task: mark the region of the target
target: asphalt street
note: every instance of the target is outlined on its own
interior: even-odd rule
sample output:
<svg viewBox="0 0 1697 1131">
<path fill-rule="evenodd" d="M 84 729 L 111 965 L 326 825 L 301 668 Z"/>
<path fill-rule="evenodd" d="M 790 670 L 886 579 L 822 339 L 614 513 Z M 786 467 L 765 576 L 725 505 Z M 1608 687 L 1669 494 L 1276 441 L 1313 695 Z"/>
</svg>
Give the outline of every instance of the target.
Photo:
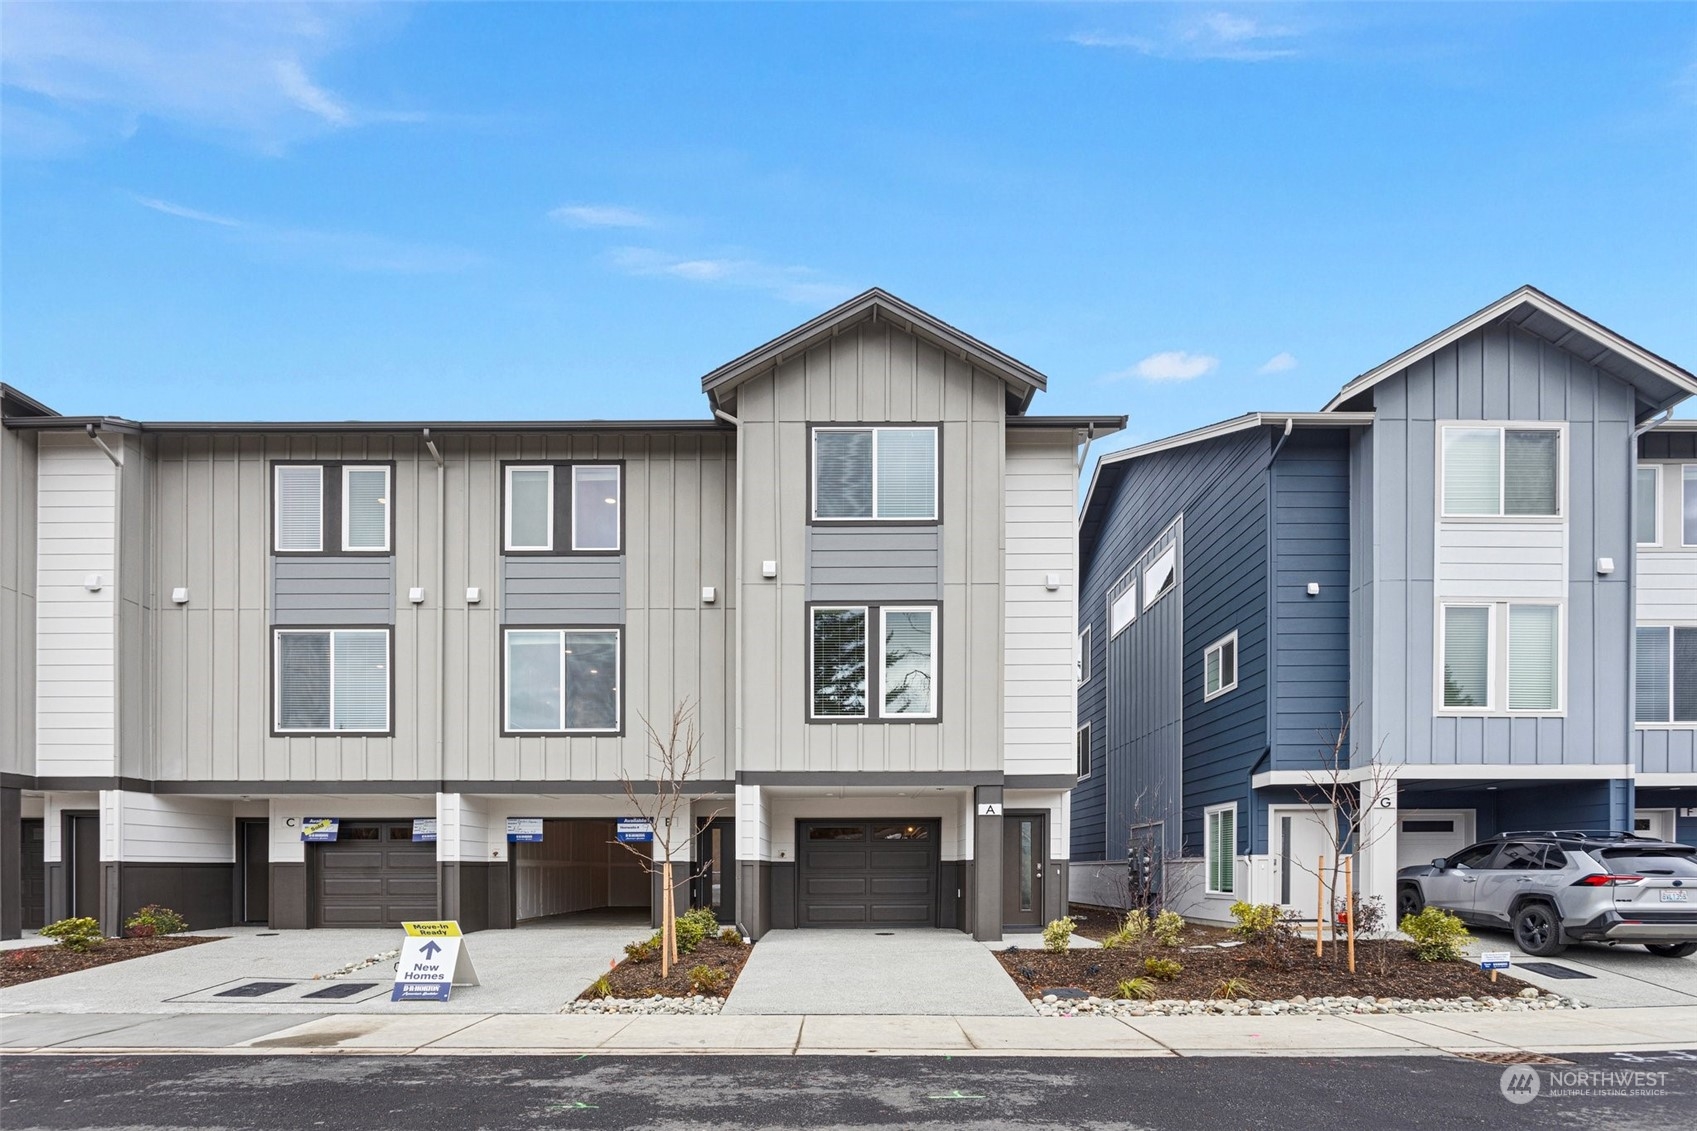
<svg viewBox="0 0 1697 1131">
<path fill-rule="evenodd" d="M 1540 1094 L 1519 1105 L 1503 1097 L 1503 1068 L 1454 1058 L 1113 1058 L 677 1057 L 37 1056 L 0 1059 L 0 1124 L 6 1128 L 147 1129 L 404 1129 L 635 1128 L 692 1131 L 816 1128 L 1361 1128 L 1689 1128 L 1697 1102 L 1697 1053 L 1571 1055 L 1571 1066 L 1539 1067 Z M 1639 1090 L 1633 1095 L 1554 1095 L 1564 1089 Z"/>
</svg>

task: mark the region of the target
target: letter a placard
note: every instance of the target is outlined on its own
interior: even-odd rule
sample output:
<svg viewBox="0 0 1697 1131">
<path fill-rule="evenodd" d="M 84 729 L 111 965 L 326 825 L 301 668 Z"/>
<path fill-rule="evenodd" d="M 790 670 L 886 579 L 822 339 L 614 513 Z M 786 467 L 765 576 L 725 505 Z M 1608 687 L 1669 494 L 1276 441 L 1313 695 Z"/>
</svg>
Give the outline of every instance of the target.
<svg viewBox="0 0 1697 1131">
<path fill-rule="evenodd" d="M 448 1001 L 453 985 L 475 986 L 480 984 L 469 956 L 464 949 L 460 930 L 456 921 L 404 923 L 407 934 L 401 949 L 390 1002 L 415 1001 Z"/>
</svg>

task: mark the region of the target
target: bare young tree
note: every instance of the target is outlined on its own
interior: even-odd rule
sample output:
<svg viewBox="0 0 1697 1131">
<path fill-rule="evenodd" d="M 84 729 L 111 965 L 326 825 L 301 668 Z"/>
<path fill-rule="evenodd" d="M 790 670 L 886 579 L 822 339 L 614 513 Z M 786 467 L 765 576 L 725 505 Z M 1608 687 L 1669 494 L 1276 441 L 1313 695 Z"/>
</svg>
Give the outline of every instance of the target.
<svg viewBox="0 0 1697 1131">
<path fill-rule="evenodd" d="M 702 777 L 700 742 L 693 702 L 685 698 L 675 706 L 664 734 L 645 716 L 641 716 L 648 737 L 650 773 L 641 791 L 627 773 L 621 771 L 620 784 L 631 808 L 650 824 L 660 860 L 643 845 L 620 842 L 638 861 L 648 875 L 660 875 L 662 892 L 661 921 L 661 975 L 664 979 L 678 961 L 673 857 L 691 835 L 690 796 L 686 791 L 687 782 Z"/>
</svg>

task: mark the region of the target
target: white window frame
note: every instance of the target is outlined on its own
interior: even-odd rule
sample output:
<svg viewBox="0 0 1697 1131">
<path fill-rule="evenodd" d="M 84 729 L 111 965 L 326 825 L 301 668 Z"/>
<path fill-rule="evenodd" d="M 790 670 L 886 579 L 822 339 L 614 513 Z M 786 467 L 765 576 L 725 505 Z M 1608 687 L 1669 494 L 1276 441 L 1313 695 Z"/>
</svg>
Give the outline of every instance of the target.
<svg viewBox="0 0 1697 1131">
<path fill-rule="evenodd" d="M 554 545 L 556 470 L 553 464 L 509 464 L 504 468 L 503 517 L 503 545 L 506 552 L 552 552 Z M 546 509 L 547 533 L 546 546 L 519 546 L 514 544 L 512 536 L 512 476 L 514 471 L 535 471 L 539 470 L 548 472 L 548 504 Z"/>
<path fill-rule="evenodd" d="M 1176 560 L 1177 547 L 1175 543 L 1166 547 L 1149 566 L 1144 569 L 1141 578 L 1143 593 L 1142 607 L 1145 611 L 1167 594 L 1176 590 L 1178 582 Z M 1158 589 L 1152 588 L 1151 577 L 1159 577 L 1168 572 L 1172 575 L 1172 584 Z"/>
<path fill-rule="evenodd" d="M 878 644 L 877 711 L 869 715 L 881 721 L 897 722 L 922 719 L 933 719 L 937 718 L 939 682 L 938 677 L 939 652 L 938 627 L 938 605 L 891 605 L 878 607 Z M 910 613 L 925 612 L 930 621 L 931 663 L 929 694 L 929 710 L 924 712 L 912 711 L 888 714 L 884 710 L 886 691 L 887 659 L 885 648 L 889 613 Z M 824 716 L 828 718 L 843 718 L 851 716 Z M 873 705 L 869 697 L 868 707 L 869 713 Z M 811 664 L 808 676 L 811 682 Z M 810 685 L 810 711 L 812 698 Z"/>
<path fill-rule="evenodd" d="M 1446 420 L 1438 423 L 1436 450 L 1437 472 L 1437 510 L 1442 521 L 1469 522 L 1561 523 L 1566 521 L 1569 503 L 1568 490 L 1569 436 L 1566 422 L 1482 420 Z M 1495 429 L 1498 433 L 1498 512 L 1494 514 L 1453 514 L 1447 511 L 1447 471 L 1445 453 L 1445 435 L 1449 429 L 1472 430 Z M 1506 464 L 1507 454 L 1506 431 L 1548 431 L 1558 434 L 1557 463 L 1557 509 L 1552 515 L 1511 515 L 1506 513 Z"/>
<path fill-rule="evenodd" d="M 881 692 L 883 655 L 881 642 L 878 650 L 879 674 L 874 678 L 872 667 L 871 631 L 873 606 L 852 604 L 819 604 L 808 606 L 806 610 L 808 630 L 807 665 L 805 677 L 809 720 L 830 723 L 872 719 L 873 695 Z M 821 611 L 844 611 L 857 610 L 863 614 L 863 623 L 866 688 L 863 709 L 859 714 L 816 714 L 817 698 L 814 682 L 815 674 L 814 654 L 816 646 L 816 623 L 815 614 Z"/>
<path fill-rule="evenodd" d="M 1637 472 L 1649 471 L 1653 474 L 1654 483 L 1653 487 L 1654 499 L 1652 511 L 1654 516 L 1653 541 L 1637 541 L 1637 519 L 1636 508 L 1632 517 L 1633 531 L 1636 547 L 1660 547 L 1664 541 L 1664 490 L 1663 486 L 1665 478 L 1664 465 L 1652 463 L 1640 463 L 1635 470 L 1635 482 Z"/>
<path fill-rule="evenodd" d="M 1697 542 L 1685 540 L 1684 521 L 1685 493 L 1697 489 L 1697 478 L 1693 478 L 1693 473 L 1697 471 L 1697 464 L 1679 464 L 1681 483 L 1680 506 L 1678 511 L 1681 530 L 1680 543 L 1683 547 L 1692 547 L 1697 546 Z"/>
<path fill-rule="evenodd" d="M 392 629 L 367 627 L 338 629 L 309 627 L 280 626 L 273 629 L 272 678 L 272 732 L 281 735 L 325 735 L 330 736 L 386 734 L 390 732 L 393 720 L 394 676 L 394 643 Z M 335 636 L 339 633 L 381 633 L 385 639 L 389 680 L 386 687 L 384 721 L 382 727 L 337 729 L 335 713 Z M 298 727 L 283 727 L 282 722 L 282 680 L 281 641 L 284 635 L 323 635 L 328 637 L 329 721 L 328 728 Z"/>
<path fill-rule="evenodd" d="M 809 493 L 809 511 L 812 521 L 819 523 L 934 523 L 938 521 L 941 507 L 941 487 L 940 476 L 941 440 L 940 429 L 935 425 L 892 424 L 888 425 L 819 425 L 812 427 L 809 439 L 811 458 Z M 878 450 L 880 433 L 890 431 L 927 431 L 933 435 L 933 461 L 932 465 L 933 503 L 930 515 L 886 518 L 879 515 L 878 483 Z M 819 468 L 817 453 L 817 437 L 824 432 L 870 432 L 872 441 L 870 456 L 871 514 L 867 516 L 821 516 L 817 509 L 817 479 Z"/>
<path fill-rule="evenodd" d="M 392 553 L 392 527 L 393 479 L 392 468 L 387 464 L 361 463 L 348 463 L 341 466 L 341 494 L 339 502 L 342 552 L 347 553 Z M 366 472 L 379 469 L 383 474 L 384 484 L 382 499 L 383 511 L 383 545 L 379 547 L 355 547 L 350 545 L 350 530 L 349 479 L 352 472 Z"/>
<path fill-rule="evenodd" d="M 1678 694 L 1674 644 L 1676 630 L 1697 628 L 1697 622 L 1683 621 L 1677 622 L 1638 623 L 1634 627 L 1634 659 L 1636 659 L 1636 632 L 1640 629 L 1654 629 L 1665 630 L 1668 634 L 1668 679 L 1669 687 L 1667 705 L 1668 720 L 1664 721 L 1637 721 L 1636 716 L 1637 707 L 1635 686 L 1631 708 L 1634 716 L 1634 727 L 1640 729 L 1692 729 L 1697 723 L 1691 720 L 1675 720 L 1674 707 Z"/>
<path fill-rule="evenodd" d="M 325 492 L 324 487 L 324 466 L 320 464 L 276 463 L 272 465 L 273 477 L 271 486 L 273 522 L 272 553 L 277 554 L 296 554 L 323 553 Z M 281 473 L 286 470 L 310 469 L 317 473 L 319 481 L 319 517 L 316 525 L 317 541 L 313 548 L 281 548 L 281 512 L 279 484 Z"/>
<path fill-rule="evenodd" d="M 1134 568 L 1125 571 L 1109 588 L 1106 603 L 1106 613 L 1111 641 L 1137 620 L 1139 610 L 1137 602 L 1137 585 Z M 1116 623 L 1115 608 L 1121 601 L 1125 601 L 1128 614 L 1123 623 Z M 1121 591 L 1120 586 L 1129 579 L 1130 583 Z"/>
<path fill-rule="evenodd" d="M 573 552 L 596 553 L 615 553 L 622 550 L 623 522 L 623 493 L 622 466 L 612 463 L 576 463 L 571 466 L 571 494 L 570 498 L 571 530 L 571 548 Z M 614 544 L 610 546 L 583 546 L 579 544 L 578 527 L 578 472 L 584 469 L 613 470 L 617 487 Z M 553 537 L 553 477 L 550 481 L 550 542 Z"/>
<path fill-rule="evenodd" d="M 1238 830 L 1238 807 L 1236 802 L 1204 807 L 1204 880 L 1205 894 L 1212 896 L 1235 896 L 1235 852 Z M 1229 858 L 1229 866 L 1232 885 L 1230 889 L 1218 889 L 1212 886 L 1212 875 L 1215 850 L 1215 839 L 1212 826 L 1216 815 L 1230 811 L 1232 818 L 1232 851 Z"/>
<path fill-rule="evenodd" d="M 501 700 L 503 732 L 509 735 L 558 734 L 575 735 L 615 735 L 623 732 L 623 632 L 620 626 L 577 625 L 572 627 L 515 625 L 504 628 L 501 634 Z M 511 725 L 508 662 L 510 654 L 510 636 L 514 633 L 551 633 L 555 635 L 559 654 L 558 679 L 559 725 L 551 728 L 532 728 L 516 729 Z M 610 727 L 565 727 L 565 719 L 567 711 L 565 645 L 568 633 L 612 633 L 614 640 L 614 724 Z"/>
<path fill-rule="evenodd" d="M 1437 712 L 1443 715 L 1482 715 L 1503 713 L 1497 707 L 1499 696 L 1496 675 L 1498 658 L 1499 612 L 1502 602 L 1467 600 L 1439 602 L 1437 609 L 1437 621 L 1434 675 L 1434 695 Z M 1447 610 L 1451 608 L 1482 608 L 1487 611 L 1486 704 L 1474 707 L 1447 706 L 1444 701 L 1444 660 L 1447 644 Z"/>
<path fill-rule="evenodd" d="M 1078 655 L 1076 671 L 1076 682 L 1081 685 L 1086 684 L 1090 681 L 1092 675 L 1091 666 L 1091 659 L 1092 627 L 1087 625 L 1078 633 Z"/>
<path fill-rule="evenodd" d="M 1204 701 L 1211 701 L 1237 689 L 1241 666 L 1241 651 L 1238 631 L 1234 630 L 1207 646 L 1204 652 Z M 1207 689 L 1207 666 L 1209 656 L 1216 652 L 1222 652 L 1227 643 L 1231 643 L 1234 659 L 1231 683 L 1224 682 L 1222 670 L 1222 682 L 1219 688 L 1211 692 Z"/>
<path fill-rule="evenodd" d="M 1501 698 L 1504 714 L 1520 717 L 1556 717 L 1565 715 L 1567 679 L 1567 620 L 1564 603 L 1557 601 L 1502 601 L 1503 612 L 1501 622 L 1504 639 L 1504 685 Z M 1512 707 L 1513 671 L 1512 630 L 1514 608 L 1530 606 L 1556 609 L 1557 645 L 1556 702 L 1552 709 L 1516 709 Z M 1493 620 L 1492 627 L 1494 636 L 1497 623 Z"/>
<path fill-rule="evenodd" d="M 1094 761 L 1093 754 L 1093 744 L 1092 725 L 1087 722 L 1077 728 L 1075 743 L 1075 755 L 1078 751 L 1079 743 L 1082 743 L 1082 772 L 1076 772 L 1077 781 L 1086 780 L 1093 776 Z"/>
</svg>

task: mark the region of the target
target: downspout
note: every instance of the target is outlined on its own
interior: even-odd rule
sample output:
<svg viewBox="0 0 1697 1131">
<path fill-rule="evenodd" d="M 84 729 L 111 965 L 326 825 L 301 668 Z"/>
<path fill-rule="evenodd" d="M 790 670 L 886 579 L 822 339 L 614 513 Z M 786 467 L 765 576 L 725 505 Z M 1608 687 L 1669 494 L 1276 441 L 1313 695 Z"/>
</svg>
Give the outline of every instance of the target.
<svg viewBox="0 0 1697 1131">
<path fill-rule="evenodd" d="M 445 726 L 446 716 L 445 699 L 445 571 L 446 542 L 445 521 L 445 460 L 432 437 L 429 427 L 422 430 L 423 441 L 436 463 L 436 492 L 438 541 L 435 585 L 437 597 L 437 646 L 435 650 L 436 723 L 436 761 L 435 774 L 438 779 L 443 777 L 445 769 Z"/>
<path fill-rule="evenodd" d="M 114 466 L 121 469 L 123 465 L 123 460 L 121 455 L 108 446 L 98 433 L 97 425 L 91 423 L 84 426 L 87 435 L 106 455 Z"/>
<path fill-rule="evenodd" d="M 1081 472 L 1087 460 L 1088 452 L 1095 437 L 1095 428 L 1093 424 L 1078 433 L 1084 437 L 1075 464 L 1075 469 Z"/>
<path fill-rule="evenodd" d="M 738 444 L 732 446 L 736 462 L 735 496 L 735 559 L 733 573 L 736 597 L 734 607 L 740 611 L 742 600 L 742 575 L 744 555 L 744 483 L 743 476 L 744 464 L 740 451 L 740 419 L 712 404 L 712 415 L 737 429 Z M 739 614 L 727 613 L 733 638 L 733 679 L 735 686 L 733 717 L 733 747 L 726 752 L 727 765 L 725 769 L 733 783 L 736 778 L 743 738 L 743 637 Z M 733 909 L 734 923 L 744 938 L 756 937 L 741 914 L 746 885 L 743 881 L 737 847 L 733 841 L 728 854 L 738 872 L 736 886 L 738 907 Z M 733 825 L 737 819 L 737 801 L 734 783 L 731 806 Z M 760 861 L 755 858 L 753 870 L 758 878 Z M 742 832 L 739 828 L 736 835 L 740 839 Z"/>
<path fill-rule="evenodd" d="M 1627 700 L 1628 708 L 1625 751 L 1629 768 L 1635 766 L 1634 750 L 1636 737 L 1637 669 L 1637 651 L 1636 647 L 1638 550 L 1636 539 L 1638 449 L 1640 440 L 1644 435 L 1669 421 L 1673 415 L 1671 407 L 1635 428 L 1629 438 L 1629 474 L 1627 574 L 1628 594 L 1630 601 L 1627 647 L 1629 660 Z M 1630 825 L 1630 818 L 1636 807 L 1635 789 L 1626 824 Z"/>
<path fill-rule="evenodd" d="M 1257 762 L 1252 765 L 1246 785 L 1247 794 L 1248 856 L 1254 856 L 1254 834 L 1256 803 L 1256 793 L 1253 780 L 1258 769 L 1271 761 L 1276 709 L 1276 668 L 1273 619 L 1276 606 L 1276 549 L 1273 476 L 1272 469 L 1277 457 L 1294 432 L 1294 417 L 1287 417 L 1283 432 L 1264 466 L 1265 483 L 1267 576 L 1265 582 L 1265 616 L 1267 620 L 1265 635 L 1267 642 L 1264 724 L 1266 728 L 1267 745 Z M 1254 872 L 1251 867 L 1252 892 Z M 1260 893 L 1254 893 L 1251 898 L 1258 898 Z"/>
</svg>

